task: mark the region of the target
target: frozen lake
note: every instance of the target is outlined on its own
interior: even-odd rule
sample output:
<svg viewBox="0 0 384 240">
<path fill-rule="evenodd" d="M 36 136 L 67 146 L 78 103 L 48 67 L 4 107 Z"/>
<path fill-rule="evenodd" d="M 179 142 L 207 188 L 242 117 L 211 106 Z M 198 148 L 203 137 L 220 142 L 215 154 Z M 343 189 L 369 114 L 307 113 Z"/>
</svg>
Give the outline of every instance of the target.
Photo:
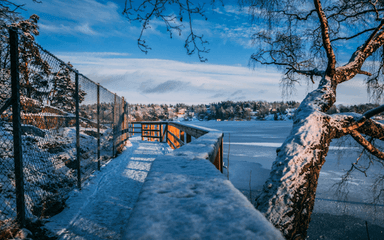
<svg viewBox="0 0 384 240">
<path fill-rule="evenodd" d="M 347 197 L 338 196 L 334 184 L 340 182 L 342 175 L 351 168 L 351 164 L 357 160 L 362 148 L 356 145 L 353 139 L 349 138 L 343 138 L 332 142 L 326 161 L 321 171 L 317 192 L 315 206 L 312 223 L 329 215 L 336 219 L 336 216 L 340 216 L 347 221 L 346 216 L 353 217 L 359 226 L 352 227 L 351 222 L 345 226 L 340 228 L 348 228 L 365 230 L 365 221 L 374 226 L 378 234 L 384 238 L 384 207 L 382 204 L 376 205 L 371 204 L 373 200 L 371 187 L 373 180 L 372 176 L 383 172 L 382 167 L 377 164 L 369 171 L 368 177 L 359 172 L 354 172 L 346 190 L 349 192 Z M 211 121 L 193 121 L 192 124 L 220 130 L 224 132 L 224 162 L 227 167 L 229 161 L 229 178 L 233 184 L 249 198 L 253 201 L 258 192 L 262 189 L 263 184 L 268 177 L 273 162 L 276 156 L 276 148 L 280 146 L 289 134 L 292 127 L 292 121 L 247 121 L 241 122 L 225 121 L 221 122 Z M 224 175 L 228 174 L 224 168 Z M 230 152 L 228 156 L 228 148 Z M 364 237 L 368 236 L 364 233 Z"/>
</svg>

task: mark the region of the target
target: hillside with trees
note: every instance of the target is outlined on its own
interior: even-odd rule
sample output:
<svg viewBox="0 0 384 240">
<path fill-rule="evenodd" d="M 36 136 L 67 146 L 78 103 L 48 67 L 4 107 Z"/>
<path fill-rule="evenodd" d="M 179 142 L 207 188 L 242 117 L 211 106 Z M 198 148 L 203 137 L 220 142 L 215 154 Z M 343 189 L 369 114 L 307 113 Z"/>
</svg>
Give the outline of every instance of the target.
<svg viewBox="0 0 384 240">
<path fill-rule="evenodd" d="M 223 101 L 221 102 L 207 104 L 189 105 L 181 103 L 178 103 L 174 105 L 160 104 L 131 104 L 129 108 L 129 116 L 131 121 L 171 121 L 178 120 L 185 121 L 200 120 L 239 121 L 262 120 L 288 120 L 292 119 L 293 115 L 300 103 L 293 101 L 286 102 L 282 101 L 269 102 L 263 101 L 242 101 L 238 102 L 230 101 Z M 327 111 L 330 114 L 352 112 L 360 114 L 380 106 L 377 104 L 367 103 L 369 104 L 363 104 L 347 106 L 341 105 L 335 105 Z M 381 120 L 384 116 L 383 112 L 376 117 Z"/>
</svg>

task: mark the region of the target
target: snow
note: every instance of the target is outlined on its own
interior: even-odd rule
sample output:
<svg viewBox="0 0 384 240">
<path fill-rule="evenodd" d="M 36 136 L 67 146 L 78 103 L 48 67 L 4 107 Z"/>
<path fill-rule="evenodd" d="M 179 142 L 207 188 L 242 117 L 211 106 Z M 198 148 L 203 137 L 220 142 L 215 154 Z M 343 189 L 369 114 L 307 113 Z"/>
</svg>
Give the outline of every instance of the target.
<svg viewBox="0 0 384 240">
<path fill-rule="evenodd" d="M 282 144 L 283 143 L 265 142 L 231 142 L 230 144 L 233 145 L 237 145 L 254 146 L 269 147 L 276 148 L 280 147 Z M 361 149 L 357 147 L 345 147 L 339 146 L 341 147 L 335 146 L 331 146 L 330 145 L 329 150 L 339 150 L 356 149 Z M 225 142 L 224 144 L 228 144 L 230 143 Z"/>
<path fill-rule="evenodd" d="M 238 145 L 255 146 L 270 147 L 274 147 L 274 148 L 282 146 L 281 145 L 281 143 L 265 142 L 231 142 L 230 144 L 233 145 Z M 229 144 L 230 143 L 223 143 L 225 144 Z"/>
<path fill-rule="evenodd" d="M 273 227 L 233 185 L 207 160 L 212 154 L 215 149 L 215 145 L 222 132 L 212 131 L 188 144 L 164 156 L 157 157 L 145 182 L 137 203 L 132 213 L 124 234 L 124 239 L 283 239 L 279 231 Z"/>
<path fill-rule="evenodd" d="M 58 234 L 60 239 L 122 239 L 121 234 L 124 228 L 137 199 L 141 188 L 150 168 L 150 166 L 158 154 L 165 154 L 171 150 L 166 144 L 143 142 L 139 141 L 138 138 L 132 138 L 121 155 L 114 159 L 108 164 L 102 168 L 100 172 L 96 172 L 89 178 L 87 183 L 83 187 L 81 191 L 77 190 L 71 193 L 66 203 L 67 207 L 62 212 L 48 220 L 44 227 Z"/>
<path fill-rule="evenodd" d="M 229 178 L 233 185 L 242 192 L 249 198 L 251 189 L 251 201 L 254 201 L 256 196 L 261 192 L 264 182 L 268 179 L 272 164 L 276 157 L 276 148 L 271 146 L 281 146 L 285 139 L 289 134 L 292 128 L 292 121 L 249 121 L 237 122 L 225 121 L 221 122 L 209 121 L 207 122 L 198 122 L 194 124 L 222 130 L 224 133 L 224 162 L 227 166 L 229 161 Z M 372 225 L 384 230 L 384 206 L 376 206 L 372 204 L 372 191 L 371 187 L 374 180 L 375 174 L 380 174 L 380 167 L 371 170 L 376 172 L 370 172 L 366 178 L 363 173 L 355 173 L 347 188 L 349 192 L 347 200 L 340 199 L 340 196 L 336 195 L 336 188 L 331 187 L 340 181 L 341 176 L 351 167 L 351 163 L 359 156 L 361 148 L 355 144 L 353 139 L 349 138 L 345 139 L 336 139 L 332 142 L 324 165 L 321 171 L 317 189 L 315 207 L 312 215 L 312 219 L 317 219 L 321 216 L 330 216 L 323 222 L 328 222 L 334 219 L 353 219 L 355 223 L 340 222 L 339 225 L 335 224 L 328 229 L 330 233 L 338 231 L 337 227 L 339 227 L 343 224 L 350 227 L 354 224 L 364 224 L 364 232 L 366 220 L 370 226 L 370 232 Z M 310 230 L 321 233 L 326 231 L 314 220 L 310 225 Z M 309 239 L 319 239 L 314 237 L 309 234 Z M 334 235 L 330 234 L 328 238 L 332 239 Z M 384 235 L 380 235 L 377 239 L 381 239 Z M 228 147 L 230 147 L 229 157 L 228 155 Z M 226 168 L 223 175 L 227 174 Z"/>
<path fill-rule="evenodd" d="M 46 222 L 45 227 L 59 235 L 59 239 L 207 239 L 283 239 L 281 235 L 253 206 L 207 159 L 214 152 L 216 147 L 215 143 L 221 136 L 221 132 L 213 131 L 178 149 L 172 151 L 166 143 L 145 142 L 139 141 L 140 137 L 131 138 L 122 154 L 103 167 L 100 172 L 95 172 L 88 180 L 81 191 L 77 190 L 71 193 L 66 202 L 67 206 L 63 211 Z"/>
</svg>

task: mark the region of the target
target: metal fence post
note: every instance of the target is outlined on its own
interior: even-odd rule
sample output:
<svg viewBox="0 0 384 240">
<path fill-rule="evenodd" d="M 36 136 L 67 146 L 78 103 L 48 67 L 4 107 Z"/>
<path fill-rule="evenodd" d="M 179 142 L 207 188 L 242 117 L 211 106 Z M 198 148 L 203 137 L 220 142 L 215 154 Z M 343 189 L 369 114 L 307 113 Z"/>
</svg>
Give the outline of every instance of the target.
<svg viewBox="0 0 384 240">
<path fill-rule="evenodd" d="M 161 123 L 159 126 L 160 133 L 159 131 L 159 138 L 160 136 L 159 142 L 160 142 L 164 141 L 162 139 L 162 132 L 163 128 Z"/>
<path fill-rule="evenodd" d="M 125 118 L 124 116 L 125 126 L 125 132 L 127 131 L 129 132 L 129 126 L 128 111 L 129 106 L 127 102 L 124 103 L 125 108 L 124 106 L 124 110 Z M 126 133 L 124 138 L 126 139 L 124 140 L 128 140 L 129 138 L 129 134 L 130 133 Z"/>
<path fill-rule="evenodd" d="M 165 126 L 165 130 L 164 132 L 165 134 L 164 133 L 165 137 L 165 142 L 168 143 L 168 121 Z"/>
<path fill-rule="evenodd" d="M 99 172 L 100 170 L 100 84 L 97 84 L 97 151 L 98 167 Z"/>
<path fill-rule="evenodd" d="M 122 111 L 120 113 L 120 118 L 121 120 L 119 132 L 120 138 L 119 136 L 120 140 L 119 144 L 124 145 L 125 145 L 125 136 L 124 132 L 125 126 L 125 100 L 123 96 L 122 99 L 121 105 L 120 107 Z"/>
<path fill-rule="evenodd" d="M 128 139 L 129 139 L 131 135 L 130 134 L 130 125 L 131 125 L 129 117 L 129 105 L 127 102 L 126 105 L 127 103 L 126 108 L 127 106 L 126 110 L 127 122 L 128 132 L 128 136 L 127 134 Z"/>
<path fill-rule="evenodd" d="M 223 173 L 223 165 L 224 167 L 223 158 L 223 143 L 224 133 L 220 141 L 220 147 L 219 149 L 220 159 L 221 173 Z"/>
<path fill-rule="evenodd" d="M 81 175 L 80 156 L 80 130 L 79 111 L 79 85 L 78 72 L 75 72 L 75 97 L 76 111 L 75 109 L 76 117 L 76 151 L 77 171 L 77 185 L 80 190 L 81 188 Z"/>
<path fill-rule="evenodd" d="M 13 29 L 9 29 L 10 41 L 10 49 L 11 71 L 12 92 L 13 130 L 14 159 L 15 167 L 16 194 L 16 202 L 17 222 L 22 229 L 25 225 L 25 210 L 24 187 L 23 164 L 22 148 L 21 129 L 21 122 L 20 113 L 21 109 L 20 105 L 19 66 L 18 37 L 17 30 Z"/>
<path fill-rule="evenodd" d="M 124 103 L 124 114 L 123 112 L 124 116 L 123 118 L 124 126 L 124 142 L 126 142 L 129 138 L 129 133 L 126 132 L 129 131 L 128 128 L 129 124 L 128 126 L 128 104 L 124 99 L 123 105 Z"/>
<path fill-rule="evenodd" d="M 144 134 L 144 125 L 145 124 L 141 123 L 141 138 L 143 142 L 144 140 L 144 136 L 143 138 Z"/>
<path fill-rule="evenodd" d="M 114 94 L 114 98 L 113 113 L 113 125 L 112 129 L 113 135 L 112 133 L 113 137 L 113 143 L 112 156 L 115 157 L 115 151 L 116 136 L 115 137 L 116 133 L 115 119 L 116 111 L 116 94 Z"/>
<path fill-rule="evenodd" d="M 115 104 L 113 102 L 111 115 L 112 119 L 111 123 L 112 135 L 112 140 L 113 138 L 112 143 L 112 158 L 114 155 L 114 112 L 115 112 L 114 108 Z"/>
<path fill-rule="evenodd" d="M 186 136 L 186 143 L 190 143 L 192 140 L 192 136 L 188 134 Z"/>
</svg>

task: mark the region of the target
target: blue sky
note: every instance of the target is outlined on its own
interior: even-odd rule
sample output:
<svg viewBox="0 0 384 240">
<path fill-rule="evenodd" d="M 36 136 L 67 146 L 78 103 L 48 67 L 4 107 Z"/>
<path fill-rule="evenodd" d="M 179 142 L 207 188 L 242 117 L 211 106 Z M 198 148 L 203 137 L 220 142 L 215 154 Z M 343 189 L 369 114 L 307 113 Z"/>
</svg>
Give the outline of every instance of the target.
<svg viewBox="0 0 384 240">
<path fill-rule="evenodd" d="M 211 53 L 205 54 L 209 62 L 201 63 L 196 55 L 188 56 L 184 47 L 186 30 L 179 37 L 176 33 L 171 40 L 160 21 L 154 21 L 144 36 L 151 49 L 146 55 L 138 49 L 137 42 L 141 28 L 137 23 L 131 23 L 121 14 L 124 6 L 124 0 L 42 0 L 41 5 L 30 0 L 16 0 L 13 2 L 25 4 L 26 11 L 22 11 L 22 15 L 26 18 L 35 13 L 40 17 L 40 34 L 37 38 L 37 42 L 66 62 L 70 61 L 80 72 L 114 92 L 124 97 L 129 103 L 163 103 L 172 104 L 181 102 L 192 104 L 216 102 L 228 100 L 238 101 L 251 100 L 262 100 L 271 101 L 292 100 L 301 101 L 314 86 L 304 84 L 298 87 L 295 95 L 282 99 L 279 84 L 282 75 L 273 67 L 258 66 L 254 69 L 248 67 L 248 60 L 254 49 L 249 39 L 253 29 L 259 27 L 250 25 L 247 11 L 238 9 L 236 1 L 228 3 L 223 7 L 219 4 L 207 10 L 208 21 L 198 17 L 194 21 L 194 29 L 196 33 L 204 35 Z M 348 105 L 369 102 L 362 80 L 355 79 L 340 86 L 338 90 L 337 103 Z"/>
</svg>

